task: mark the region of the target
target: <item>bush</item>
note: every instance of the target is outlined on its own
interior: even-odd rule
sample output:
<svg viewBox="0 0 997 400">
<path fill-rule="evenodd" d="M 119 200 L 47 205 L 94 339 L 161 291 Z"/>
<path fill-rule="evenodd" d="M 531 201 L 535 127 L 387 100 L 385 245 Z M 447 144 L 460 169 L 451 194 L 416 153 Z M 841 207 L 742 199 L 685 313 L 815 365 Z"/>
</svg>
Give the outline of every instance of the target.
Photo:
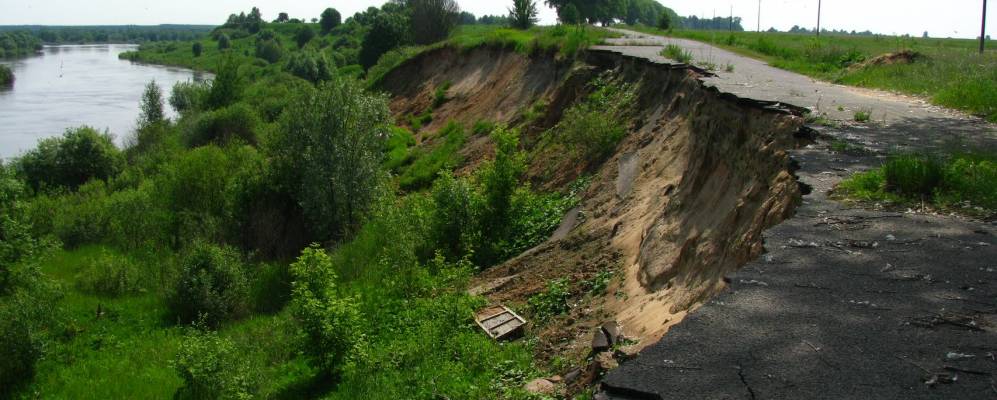
<svg viewBox="0 0 997 400">
<path fill-rule="evenodd" d="M 283 115 L 268 147 L 279 182 L 285 183 L 313 224 L 316 232 L 324 238 L 341 237 L 355 231 L 380 193 L 384 176 L 380 167 L 384 139 L 387 135 L 389 116 L 387 100 L 383 95 L 369 94 L 357 81 L 346 78 L 334 78 L 318 86 L 318 90 L 302 92 L 290 104 L 295 113 Z"/>
<path fill-rule="evenodd" d="M 433 109 L 438 108 L 444 104 L 448 100 L 447 96 L 447 92 L 453 84 L 449 81 L 443 82 L 443 84 L 436 88 L 434 96 L 433 105 Z"/>
<path fill-rule="evenodd" d="M 211 84 L 211 89 L 208 95 L 206 103 L 207 107 L 211 109 L 218 109 L 232 104 L 238 101 L 241 96 L 243 88 L 243 83 L 239 75 L 239 65 L 236 59 L 230 56 L 222 59 L 218 65 L 215 78 Z"/>
<path fill-rule="evenodd" d="M 303 47 L 314 38 L 315 34 L 311 27 L 303 23 L 298 29 L 295 35 L 295 40 L 300 50 Z"/>
<path fill-rule="evenodd" d="M 15 79 L 14 75 L 11 69 L 5 65 L 0 65 L 0 86 L 9 86 L 13 84 Z"/>
<path fill-rule="evenodd" d="M 18 161 L 18 168 L 28 184 L 36 191 L 47 188 L 66 187 L 74 189 L 92 179 L 107 179 L 116 175 L 124 166 L 124 159 L 109 133 L 100 133 L 91 127 L 83 127 L 68 129 L 61 137 L 49 138 L 40 140 L 37 148 L 27 152 Z"/>
<path fill-rule="evenodd" d="M 170 105 L 178 114 L 185 114 L 192 111 L 202 110 L 205 106 L 212 86 L 205 82 L 185 81 L 177 82 L 173 87 L 169 100 Z"/>
<path fill-rule="evenodd" d="M 448 171 L 443 171 L 433 184 L 431 195 L 434 204 L 432 216 L 432 227 L 434 247 L 442 251 L 449 259 L 459 259 L 474 252 L 481 244 L 481 215 L 484 205 L 484 201 L 474 186 L 465 180 L 456 178 Z"/>
<path fill-rule="evenodd" d="M 200 42 L 194 42 L 192 46 L 192 56 L 196 58 L 201 56 L 203 52 L 203 44 Z"/>
<path fill-rule="evenodd" d="M 260 123 L 259 118 L 251 107 L 243 103 L 235 103 L 237 104 L 212 111 L 205 112 L 197 116 L 186 138 L 188 146 L 195 147 L 213 143 L 221 145 L 238 141 L 249 144 L 257 144 L 257 138 L 256 130 Z"/>
<path fill-rule="evenodd" d="M 114 297 L 139 293 L 145 291 L 143 279 L 148 275 L 148 271 L 142 271 L 140 266 L 128 257 L 104 250 L 97 256 L 88 260 L 84 268 L 76 276 L 76 285 L 83 292 L 105 296 Z"/>
<path fill-rule="evenodd" d="M 345 364 L 362 358 L 365 345 L 365 336 L 362 330 L 362 320 L 355 300 L 339 293 L 336 286 L 336 277 L 331 258 L 322 250 L 314 246 L 304 250 L 296 262 L 290 266 L 294 279 L 292 294 L 291 310 L 306 338 L 305 353 L 310 356 L 316 366 L 326 373 L 334 373 L 341 370 Z"/>
<path fill-rule="evenodd" d="M 279 42 L 275 39 L 271 39 L 267 40 L 258 40 L 256 44 L 255 56 L 272 64 L 277 62 L 281 59 L 283 52 Z M 263 32 L 269 32 L 268 30 Z"/>
<path fill-rule="evenodd" d="M 174 399 L 252 399 L 252 391 L 255 386 L 241 355 L 231 340 L 220 336 L 217 332 L 207 331 L 190 328 L 181 342 L 176 356 L 170 363 L 184 381 L 184 386 L 177 390 Z"/>
<path fill-rule="evenodd" d="M 241 317 L 247 313 L 249 289 L 243 265 L 237 252 L 230 248 L 198 242 L 193 244 L 182 257 L 180 263 L 180 275 L 169 296 L 168 305 L 173 316 L 181 325 L 200 321 L 210 328 L 217 328 L 223 322 Z"/>
<path fill-rule="evenodd" d="M 669 44 L 661 53 L 662 56 L 666 57 L 684 64 L 688 64 L 692 62 L 693 58 L 692 53 L 681 48 L 679 45 Z"/>
<path fill-rule="evenodd" d="M 862 123 L 869 122 L 871 118 L 871 114 L 869 111 L 861 110 L 860 111 L 856 111 L 854 114 L 854 121 Z"/>
<path fill-rule="evenodd" d="M 57 297 L 54 287 L 41 273 L 37 264 L 39 258 L 50 251 L 53 245 L 32 236 L 23 202 L 24 187 L 0 161 L 0 243 L 0 398 L 12 397 L 14 391 L 30 381 L 34 375 L 36 362 L 42 356 L 43 344 L 49 332 L 54 331 L 57 312 L 51 301 Z"/>
<path fill-rule="evenodd" d="M 292 74 L 313 83 L 317 83 L 331 79 L 335 72 L 335 68 L 325 55 L 319 52 L 308 50 L 304 50 L 292 54 L 287 63 L 285 69 Z"/>
<path fill-rule="evenodd" d="M 225 50 L 230 48 L 231 46 L 231 41 L 228 35 L 224 34 L 222 34 L 218 36 L 217 41 L 217 46 L 219 50 Z"/>
<path fill-rule="evenodd" d="M 627 119 L 629 111 L 635 99 L 632 87 L 625 85 L 616 85 L 599 80 L 592 85 L 597 89 L 583 101 L 569 108 L 555 130 L 557 140 L 565 145 L 576 156 L 589 163 L 597 163 L 611 155 L 622 138 L 626 135 L 628 127 Z"/>
</svg>

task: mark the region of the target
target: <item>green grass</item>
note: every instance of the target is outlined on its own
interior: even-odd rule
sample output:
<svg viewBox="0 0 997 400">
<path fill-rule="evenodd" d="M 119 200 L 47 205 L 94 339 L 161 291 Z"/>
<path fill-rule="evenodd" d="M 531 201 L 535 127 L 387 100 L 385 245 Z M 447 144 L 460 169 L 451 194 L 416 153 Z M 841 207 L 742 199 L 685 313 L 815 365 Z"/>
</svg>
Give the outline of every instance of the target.
<svg viewBox="0 0 997 400">
<path fill-rule="evenodd" d="M 688 64 L 692 62 L 693 57 L 690 51 L 685 50 L 679 46 L 674 44 L 668 44 L 663 51 L 662 49 L 661 55 L 684 64 Z"/>
<path fill-rule="evenodd" d="M 915 38 L 911 37 L 822 35 L 819 40 L 812 35 L 784 33 L 774 33 L 677 30 L 668 35 L 706 42 L 738 53 L 765 61 L 774 66 L 824 80 L 850 85 L 888 90 L 925 97 L 936 104 L 965 111 L 997 123 L 997 51 L 992 40 L 983 56 L 978 54 L 977 41 L 968 39 Z M 877 65 L 862 67 L 851 67 L 856 63 L 887 53 L 903 51 L 912 50 L 924 56 L 910 64 Z M 644 26 L 628 26 L 624 28 L 666 36 L 667 32 Z"/>
<path fill-rule="evenodd" d="M 978 215 L 988 215 L 997 210 L 997 156 L 989 154 L 958 154 L 943 158 L 913 154 L 902 154 L 891 157 L 882 167 L 854 175 L 840 184 L 835 191 L 836 195 L 847 199 L 913 205 L 925 203 L 945 209 L 955 209 Z"/>
<path fill-rule="evenodd" d="M 411 155 L 413 161 L 408 165 L 401 168 L 401 172 L 398 179 L 400 187 L 405 190 L 415 190 L 428 187 L 436 177 L 439 172 L 445 168 L 450 169 L 458 165 L 461 161 L 458 152 L 466 141 L 466 135 L 462 126 L 455 122 L 450 122 L 436 134 L 442 138 L 442 142 L 431 149 L 420 148 Z"/>
<path fill-rule="evenodd" d="M 863 123 L 869 122 L 871 119 L 871 112 L 866 110 L 860 110 L 855 112 L 853 116 L 854 121 L 858 122 Z"/>
</svg>

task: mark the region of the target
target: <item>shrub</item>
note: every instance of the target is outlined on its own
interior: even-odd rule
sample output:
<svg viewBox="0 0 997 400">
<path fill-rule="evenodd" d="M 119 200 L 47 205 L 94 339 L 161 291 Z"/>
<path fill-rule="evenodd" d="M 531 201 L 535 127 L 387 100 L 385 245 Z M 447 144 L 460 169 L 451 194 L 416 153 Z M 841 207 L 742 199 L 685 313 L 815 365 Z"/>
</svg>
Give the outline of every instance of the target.
<svg viewBox="0 0 997 400">
<path fill-rule="evenodd" d="M 280 127 L 273 134 L 268 147 L 279 182 L 285 182 L 313 224 L 316 232 L 325 238 L 340 237 L 355 230 L 378 196 L 384 176 L 380 166 L 384 139 L 387 135 L 389 115 L 387 100 L 383 95 L 369 94 L 357 81 L 346 78 L 335 78 L 318 86 L 318 90 L 303 92 L 293 100 L 290 107 L 296 111 L 292 116 L 285 112 L 280 121 Z"/>
<path fill-rule="evenodd" d="M 243 88 L 243 83 L 239 75 L 239 64 L 233 57 L 229 56 L 222 59 L 218 65 L 215 78 L 211 84 L 211 89 L 208 95 L 206 103 L 207 107 L 211 109 L 215 109 L 225 107 L 238 101 L 241 96 Z"/>
<path fill-rule="evenodd" d="M 410 29 L 414 43 L 424 45 L 431 44 L 447 38 L 458 22 L 460 8 L 456 1 L 452 0 L 410 0 L 408 4 L 411 14 Z"/>
<path fill-rule="evenodd" d="M 225 34 L 222 34 L 218 36 L 217 41 L 217 46 L 219 50 L 225 50 L 230 48 L 231 46 L 231 42 L 229 36 Z"/>
<path fill-rule="evenodd" d="M 203 52 L 203 44 L 200 42 L 194 42 L 192 45 L 192 56 L 196 58 L 201 56 Z"/>
<path fill-rule="evenodd" d="M 557 140 L 567 146 L 570 152 L 588 162 L 597 163 L 612 154 L 621 139 L 626 135 L 628 127 L 627 119 L 629 110 L 635 99 L 632 87 L 625 85 L 616 85 L 605 82 L 600 79 L 592 85 L 597 89 L 581 102 L 570 107 L 556 128 Z"/>
<path fill-rule="evenodd" d="M 255 56 L 272 64 L 277 62 L 281 59 L 283 52 L 279 42 L 275 39 L 271 39 L 267 40 L 257 40 L 255 51 Z"/>
<path fill-rule="evenodd" d="M 53 331 L 58 311 L 53 307 L 52 300 L 57 297 L 53 285 L 41 273 L 37 264 L 37 260 L 53 248 L 52 243 L 38 239 L 32 235 L 23 201 L 25 189 L 8 168 L 0 161 L 0 243 L 0 398 L 12 397 L 13 392 L 33 379 L 36 361 L 41 357 L 44 342 L 48 333 Z"/>
<path fill-rule="evenodd" d="M 443 171 L 433 184 L 431 195 L 434 204 L 432 216 L 432 223 L 433 241 L 438 249 L 442 250 L 449 259 L 459 259 L 474 252 L 480 245 L 482 235 L 480 221 L 484 201 L 474 187 L 467 180 L 456 178 L 448 171 Z"/>
<path fill-rule="evenodd" d="M 317 83 L 331 79 L 335 72 L 335 68 L 333 65 L 323 53 L 310 50 L 304 50 L 292 54 L 288 60 L 285 69 L 292 74 L 313 83 Z"/>
<path fill-rule="evenodd" d="M 145 290 L 143 280 L 147 273 L 141 270 L 140 266 L 126 256 L 112 253 L 104 249 L 99 255 L 88 260 L 83 270 L 78 273 L 75 280 L 78 288 L 85 292 L 105 296 L 114 297 L 139 293 Z"/>
<path fill-rule="evenodd" d="M 247 399 L 252 398 L 253 383 L 247 367 L 232 341 L 220 336 L 217 332 L 200 330 L 190 327 L 180 344 L 177 354 L 170 364 L 184 381 L 184 386 L 179 389 L 173 398 L 179 399 Z"/>
<path fill-rule="evenodd" d="M 661 30 L 666 31 L 670 30 L 672 26 L 671 15 L 666 11 L 662 11 L 658 17 L 657 22 L 657 28 Z"/>
<path fill-rule="evenodd" d="M 446 81 L 441 85 L 437 87 L 434 95 L 433 104 L 433 109 L 438 108 L 444 104 L 448 100 L 447 96 L 447 92 L 453 84 L 449 81 Z"/>
<path fill-rule="evenodd" d="M 300 50 L 302 48 L 315 37 L 315 33 L 309 25 L 303 24 L 296 30 L 295 36 L 295 40 Z"/>
<path fill-rule="evenodd" d="M 14 84 L 15 77 L 11 69 L 5 65 L 0 65 L 0 86 L 8 86 Z"/>
<path fill-rule="evenodd" d="M 568 302 L 570 295 L 567 278 L 562 278 L 549 282 L 545 290 L 532 296 L 528 299 L 528 303 L 536 319 L 542 322 L 547 320 L 552 317 L 565 313 L 570 309 Z"/>
<path fill-rule="evenodd" d="M 342 295 L 336 288 L 336 277 L 331 258 L 322 250 L 314 246 L 304 250 L 298 260 L 290 266 L 294 279 L 292 293 L 291 310 L 306 339 L 305 353 L 310 356 L 316 366 L 326 373 L 334 373 L 341 370 L 344 364 L 362 357 L 365 345 L 365 336 L 362 330 L 362 322 L 357 303 L 353 298 Z"/>
<path fill-rule="evenodd" d="M 43 139 L 39 141 L 38 147 L 24 154 L 18 161 L 18 168 L 28 184 L 36 191 L 43 188 L 66 187 L 74 189 L 92 179 L 107 179 L 117 174 L 124 165 L 124 159 L 109 133 L 100 133 L 91 127 L 82 127 L 69 129 L 60 137 Z"/>
<path fill-rule="evenodd" d="M 179 277 L 168 298 L 169 309 L 178 322 L 185 324 L 201 321 L 208 327 L 217 328 L 222 322 L 243 316 L 247 312 L 248 286 L 243 265 L 237 252 L 230 248 L 199 242 L 193 244 L 184 254 L 180 261 Z"/>
<path fill-rule="evenodd" d="M 259 118 L 251 107 L 243 103 L 236 104 L 213 111 L 205 112 L 197 116 L 190 130 L 187 134 L 187 144 L 192 147 L 201 146 L 213 143 L 221 145 L 232 142 L 237 140 L 249 144 L 257 144 L 256 130 L 260 123 Z"/>
<path fill-rule="evenodd" d="M 183 81 L 177 83 L 173 86 L 169 100 L 169 104 L 177 113 L 182 114 L 203 109 L 205 105 L 212 87 L 207 82 Z"/>
</svg>

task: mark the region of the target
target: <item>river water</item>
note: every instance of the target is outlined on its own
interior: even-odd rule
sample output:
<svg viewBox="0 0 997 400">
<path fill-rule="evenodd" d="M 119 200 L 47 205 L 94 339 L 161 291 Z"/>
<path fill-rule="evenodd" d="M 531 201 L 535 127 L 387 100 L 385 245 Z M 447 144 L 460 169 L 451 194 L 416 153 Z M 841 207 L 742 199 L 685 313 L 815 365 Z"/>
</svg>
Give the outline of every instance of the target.
<svg viewBox="0 0 997 400">
<path fill-rule="evenodd" d="M 0 158 L 14 157 L 35 147 L 39 139 L 61 135 L 67 128 L 86 125 L 111 132 L 119 145 L 134 129 L 139 112 L 139 102 L 145 85 L 154 79 L 167 97 L 174 82 L 203 79 L 206 74 L 180 68 L 146 65 L 118 59 L 120 53 L 135 49 L 135 45 L 113 45 L 46 46 L 38 55 L 20 59 L 0 61 L 11 68 L 16 76 L 13 87 L 0 87 Z M 173 111 L 166 105 L 168 116 Z"/>
</svg>

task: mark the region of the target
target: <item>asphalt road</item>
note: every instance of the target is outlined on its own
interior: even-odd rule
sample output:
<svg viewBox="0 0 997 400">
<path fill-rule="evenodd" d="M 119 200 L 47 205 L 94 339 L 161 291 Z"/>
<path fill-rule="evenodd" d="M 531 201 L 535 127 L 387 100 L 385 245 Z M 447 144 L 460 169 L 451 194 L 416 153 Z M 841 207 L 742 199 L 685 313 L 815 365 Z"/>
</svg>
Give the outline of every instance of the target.
<svg viewBox="0 0 997 400">
<path fill-rule="evenodd" d="M 765 233 L 766 254 L 730 276 L 729 291 L 708 302 L 633 359 L 606 374 L 602 388 L 611 399 L 997 399 L 997 227 L 993 223 L 960 217 L 898 210 L 863 209 L 828 199 L 827 192 L 844 177 L 880 164 L 884 156 L 899 149 L 931 151 L 956 147 L 997 149 L 997 134 L 992 124 L 910 98 L 819 82 L 696 42 L 634 34 L 654 43 L 674 42 L 693 51 L 696 58 L 711 57 L 716 64 L 733 63 L 735 72 L 703 80 L 707 84 L 746 97 L 812 107 L 817 103 L 834 118 L 849 120 L 851 108 L 872 109 L 876 123 L 819 127 L 823 135 L 816 144 L 793 151 L 800 180 L 813 188 L 795 216 Z M 668 63 L 659 54 L 661 47 L 625 45 L 600 48 Z M 831 138 L 846 140 L 865 150 L 852 155 L 833 153 L 828 146 Z M 617 39 L 623 45 L 636 37 Z"/>
</svg>

